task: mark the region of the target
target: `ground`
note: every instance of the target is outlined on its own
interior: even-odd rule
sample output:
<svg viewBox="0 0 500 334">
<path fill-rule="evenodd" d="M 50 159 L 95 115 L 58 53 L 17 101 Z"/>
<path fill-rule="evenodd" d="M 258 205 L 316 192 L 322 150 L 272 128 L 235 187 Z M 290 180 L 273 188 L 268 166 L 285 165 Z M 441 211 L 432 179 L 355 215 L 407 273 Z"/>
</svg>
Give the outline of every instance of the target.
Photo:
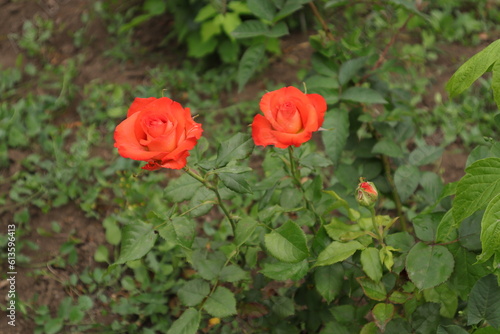
<svg viewBox="0 0 500 334">
<path fill-rule="evenodd" d="M 30 300 L 37 294 L 39 305 L 48 305 L 53 313 L 65 296 L 77 296 L 79 291 L 67 288 L 64 282 L 73 273 L 81 270 L 86 267 L 104 266 L 95 262 L 93 256 L 97 247 L 105 242 L 104 231 L 100 221 L 86 216 L 75 204 L 69 204 L 44 214 L 34 207 L 29 207 L 31 231 L 24 238 L 39 246 L 38 250 L 25 249 L 25 255 L 31 257 L 30 267 L 19 267 L 16 284 L 20 300 Z M 90 12 L 92 2 L 85 0 L 49 0 L 32 2 L 0 0 L 0 63 L 3 68 L 13 67 L 20 52 L 9 36 L 13 33 L 21 33 L 23 23 L 37 15 L 53 19 L 56 25 L 56 33 L 52 44 L 54 48 L 46 51 L 45 55 L 52 63 L 60 63 L 80 52 L 85 53 L 85 61 L 79 69 L 78 82 L 81 86 L 93 80 L 104 82 L 128 82 L 132 84 L 143 83 L 146 78 L 145 69 L 148 65 L 147 60 L 121 63 L 102 55 L 108 46 L 107 31 L 103 22 L 98 18 L 93 19 L 86 28 L 90 43 L 84 50 L 80 50 L 73 45 L 72 33 L 82 27 L 81 14 L 85 11 Z M 312 52 L 305 36 L 295 36 L 284 49 L 288 57 L 297 58 L 295 62 L 274 61 L 268 73 L 273 76 L 279 77 L 287 84 L 293 83 L 295 79 L 293 64 L 307 57 Z M 467 155 L 458 143 L 449 147 L 443 156 L 439 168 L 444 170 L 443 178 L 448 182 L 457 180 L 462 177 Z M 464 56 L 472 55 L 482 47 L 466 48 L 459 46 L 447 46 L 439 57 L 443 59 L 441 65 L 447 65 L 446 70 L 434 78 L 434 85 L 430 90 L 444 93 L 444 84 L 457 67 L 457 63 L 452 63 L 449 56 L 459 53 Z M 46 265 L 49 261 L 57 257 L 61 245 L 71 236 L 82 241 L 77 247 L 79 260 L 78 265 L 70 269 Z M 18 314 L 15 328 L 8 326 L 3 315 L 0 324 L 0 333 L 32 333 L 35 324 Z M 156 48 L 154 34 L 148 34 L 153 27 L 144 26 L 136 33 L 152 51 Z M 255 93 L 263 89 L 258 81 L 250 84 L 243 94 L 235 95 L 237 99 L 255 98 Z M 14 174 L 26 152 L 10 151 L 9 156 L 14 162 L 7 174 Z M 43 236 L 38 233 L 39 229 L 50 230 L 52 221 L 60 222 L 62 232 L 56 236 Z M 13 216 L 14 208 L 4 208 L 0 212 L 3 230 Z M 69 123 L 78 120 L 77 112 L 69 108 L 60 121 Z M 105 305 L 95 305 L 92 316 L 97 322 L 110 322 L 109 318 L 101 317 L 99 310 Z M 0 294 L 5 295 L 7 287 L 4 281 L 0 281 Z M 423 100 L 425 104 L 433 104 L 432 93 Z M 37 270 L 43 270 L 47 274 L 39 275 L 32 275 Z M 0 192 L 6 192 L 8 185 L 0 185 Z M 162 29 L 166 26 L 156 25 L 154 29 Z M 160 53 L 172 52 L 161 48 Z M 6 271 L 2 265 L 2 272 Z"/>
</svg>

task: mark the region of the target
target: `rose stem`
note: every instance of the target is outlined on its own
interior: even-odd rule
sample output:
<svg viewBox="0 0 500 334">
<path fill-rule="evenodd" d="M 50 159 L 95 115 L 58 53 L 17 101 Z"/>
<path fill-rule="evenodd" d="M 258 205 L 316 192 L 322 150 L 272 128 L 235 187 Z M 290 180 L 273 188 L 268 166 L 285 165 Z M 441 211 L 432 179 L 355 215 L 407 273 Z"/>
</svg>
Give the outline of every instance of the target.
<svg viewBox="0 0 500 334">
<path fill-rule="evenodd" d="M 188 175 L 189 175 L 201 183 L 208 189 L 215 193 L 216 196 L 218 201 L 218 204 L 221 208 L 225 215 L 228 219 L 231 225 L 233 236 L 235 233 L 235 221 L 232 219 L 230 214 L 223 202 L 219 192 L 217 188 L 209 182 L 197 174 L 191 171 L 188 166 L 185 166 L 184 169 Z"/>
</svg>

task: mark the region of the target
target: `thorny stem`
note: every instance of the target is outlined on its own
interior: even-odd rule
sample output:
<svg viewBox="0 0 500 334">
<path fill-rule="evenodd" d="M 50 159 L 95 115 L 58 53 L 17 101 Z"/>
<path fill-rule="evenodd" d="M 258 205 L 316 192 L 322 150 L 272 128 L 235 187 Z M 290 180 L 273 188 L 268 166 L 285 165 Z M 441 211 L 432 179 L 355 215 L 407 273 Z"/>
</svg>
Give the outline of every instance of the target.
<svg viewBox="0 0 500 334">
<path fill-rule="evenodd" d="M 216 186 L 213 185 L 205 179 L 203 178 L 199 175 L 190 170 L 188 166 L 184 167 L 185 172 L 195 179 L 201 183 L 208 189 L 212 191 L 216 195 L 217 199 L 217 203 L 220 207 L 229 221 L 230 222 L 233 234 L 234 236 L 235 230 L 235 222 L 231 216 L 229 211 L 226 207 Z"/>
<path fill-rule="evenodd" d="M 336 40 L 335 39 L 331 31 L 328 27 L 328 26 L 313 1 L 309 2 L 309 4 L 311 8 L 315 17 L 317 18 L 326 34 L 328 38 L 332 41 Z"/>
</svg>

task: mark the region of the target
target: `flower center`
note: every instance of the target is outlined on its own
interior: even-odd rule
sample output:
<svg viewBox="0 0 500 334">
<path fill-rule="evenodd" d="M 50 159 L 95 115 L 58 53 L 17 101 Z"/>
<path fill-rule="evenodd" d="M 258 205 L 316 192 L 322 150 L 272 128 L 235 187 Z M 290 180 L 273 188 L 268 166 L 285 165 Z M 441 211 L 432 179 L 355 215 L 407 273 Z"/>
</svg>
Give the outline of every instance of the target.
<svg viewBox="0 0 500 334">
<path fill-rule="evenodd" d="M 278 106 L 276 122 L 282 126 L 284 131 L 290 133 L 297 133 L 303 128 L 301 117 L 299 113 L 295 104 L 289 101 L 287 101 L 282 104 Z"/>
</svg>

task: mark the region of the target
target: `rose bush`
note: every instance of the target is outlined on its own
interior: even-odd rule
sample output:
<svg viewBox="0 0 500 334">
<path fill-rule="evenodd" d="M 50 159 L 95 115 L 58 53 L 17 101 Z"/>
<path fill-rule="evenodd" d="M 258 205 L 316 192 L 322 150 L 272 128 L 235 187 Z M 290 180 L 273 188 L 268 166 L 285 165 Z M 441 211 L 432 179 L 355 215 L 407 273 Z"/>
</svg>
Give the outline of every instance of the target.
<svg viewBox="0 0 500 334">
<path fill-rule="evenodd" d="M 278 90 L 266 93 L 262 98 L 260 102 L 260 108 L 264 115 L 256 115 L 252 124 L 252 136 L 256 145 L 266 146 L 273 145 L 279 148 L 285 148 L 292 146 L 299 147 L 302 143 L 306 142 L 312 137 L 312 133 L 318 130 L 324 121 L 324 117 L 327 107 L 325 99 L 320 94 L 305 94 L 295 87 L 285 87 Z"/>
<path fill-rule="evenodd" d="M 177 102 L 165 97 L 161 98 L 136 98 L 128 110 L 127 118 L 117 126 L 114 134 L 115 146 L 122 157 L 148 162 L 142 169 L 153 170 L 161 168 L 182 169 L 186 164 L 186 159 L 189 155 L 189 151 L 194 148 L 203 131 L 201 124 L 195 122 L 191 116 L 189 108 L 184 108 Z"/>
</svg>

